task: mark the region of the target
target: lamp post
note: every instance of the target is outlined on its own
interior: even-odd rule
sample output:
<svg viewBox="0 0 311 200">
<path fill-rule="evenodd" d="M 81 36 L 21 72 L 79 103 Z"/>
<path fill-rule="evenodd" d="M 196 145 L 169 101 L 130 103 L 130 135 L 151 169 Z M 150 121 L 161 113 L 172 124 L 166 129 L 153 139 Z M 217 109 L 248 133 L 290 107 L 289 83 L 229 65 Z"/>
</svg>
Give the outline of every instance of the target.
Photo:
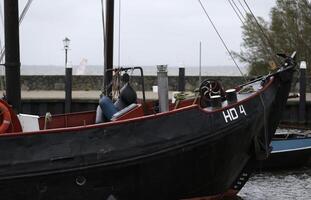
<svg viewBox="0 0 311 200">
<path fill-rule="evenodd" d="M 72 67 L 70 66 L 68 66 L 68 53 L 70 41 L 71 40 L 66 37 L 63 41 L 65 53 L 65 89 L 65 113 L 70 113 L 71 111 L 72 93 Z"/>
<path fill-rule="evenodd" d="M 65 66 L 67 69 L 67 59 L 69 47 L 70 41 L 69 37 L 68 39 L 66 36 L 64 40 L 63 38 L 63 42 L 65 53 Z"/>
</svg>

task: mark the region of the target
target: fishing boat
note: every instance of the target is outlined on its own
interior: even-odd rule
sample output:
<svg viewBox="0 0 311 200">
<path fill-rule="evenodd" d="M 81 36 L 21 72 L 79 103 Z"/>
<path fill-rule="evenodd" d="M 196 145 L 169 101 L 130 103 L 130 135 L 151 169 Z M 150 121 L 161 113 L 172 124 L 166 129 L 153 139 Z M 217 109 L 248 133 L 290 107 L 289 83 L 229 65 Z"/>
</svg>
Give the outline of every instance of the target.
<svg viewBox="0 0 311 200">
<path fill-rule="evenodd" d="M 114 104 L 108 96 L 101 97 L 97 111 L 52 115 L 48 113 L 44 116 L 40 117 L 30 115 L 16 114 L 20 89 L 16 80 L 19 76 L 19 55 L 18 16 L 17 1 L 6 0 L 7 15 L 6 20 L 6 62 L 7 100 L 0 100 L 1 117 L 0 132 L 0 195 L 2 200 L 23 199 L 84 199 L 115 199 L 119 200 L 128 199 L 144 200 L 149 199 L 173 200 L 200 197 L 219 199 L 227 195 L 234 195 L 240 188 L 245 172 L 253 161 L 267 158 L 271 150 L 269 145 L 279 122 L 282 111 L 286 103 L 295 66 L 295 53 L 290 56 L 281 55 L 285 60 L 276 72 L 240 85 L 230 90 L 224 91 L 219 82 L 211 80 L 202 81 L 199 91 L 199 95 L 191 99 L 180 100 L 159 112 L 154 102 L 136 100 L 135 91 L 126 83 L 120 93 L 118 101 Z M 111 66 L 111 54 L 106 66 Z M 127 69 L 110 69 L 119 72 Z M 107 38 L 111 35 L 107 30 Z"/>
<path fill-rule="evenodd" d="M 178 107 L 174 107 L 166 112 L 149 114 L 144 111 L 143 104 L 133 104 L 114 114 L 107 122 L 95 123 L 96 112 L 73 113 L 53 116 L 50 122 L 45 116 L 38 119 L 38 130 L 29 132 L 23 131 L 21 123 L 12 109 L 4 100 L 0 102 L 3 120 L 0 129 L 0 192 L 2 199 L 87 199 L 105 199 L 111 196 L 117 199 L 181 199 L 202 196 L 224 195 L 232 186 L 249 161 L 253 158 L 263 159 L 269 155 L 271 139 L 277 127 L 282 110 L 286 102 L 289 91 L 295 64 L 292 57 L 288 57 L 278 72 L 236 87 L 236 92 L 228 91 L 225 97 L 215 96 L 207 96 L 210 92 L 210 81 L 200 87 L 202 96 L 194 99 L 179 102 Z M 154 110 L 147 102 L 145 110 Z M 112 110 L 110 107 L 102 110 Z"/>
<path fill-rule="evenodd" d="M 311 139 L 310 135 L 306 134 L 298 134 L 299 130 L 293 130 L 296 132 L 290 133 L 292 132 L 287 133 L 277 134 L 274 137 L 272 141 L 272 151 L 268 159 L 260 163 L 259 168 L 265 170 L 276 170 L 285 169 L 296 168 L 308 165 L 311 160 Z"/>
</svg>

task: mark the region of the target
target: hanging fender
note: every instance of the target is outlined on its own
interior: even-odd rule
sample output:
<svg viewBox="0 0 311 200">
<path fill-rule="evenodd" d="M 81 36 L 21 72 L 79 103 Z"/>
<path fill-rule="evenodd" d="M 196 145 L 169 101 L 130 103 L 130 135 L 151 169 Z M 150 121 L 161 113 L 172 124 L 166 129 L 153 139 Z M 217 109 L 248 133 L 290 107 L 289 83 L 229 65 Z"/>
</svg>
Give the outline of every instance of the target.
<svg viewBox="0 0 311 200">
<path fill-rule="evenodd" d="M 10 126 L 11 124 L 11 115 L 9 109 L 5 106 L 7 105 L 5 105 L 0 102 L 0 115 L 1 117 L 1 114 L 3 119 L 1 124 L 0 127 L 0 134 L 5 133 L 6 133 L 6 132 Z"/>
</svg>

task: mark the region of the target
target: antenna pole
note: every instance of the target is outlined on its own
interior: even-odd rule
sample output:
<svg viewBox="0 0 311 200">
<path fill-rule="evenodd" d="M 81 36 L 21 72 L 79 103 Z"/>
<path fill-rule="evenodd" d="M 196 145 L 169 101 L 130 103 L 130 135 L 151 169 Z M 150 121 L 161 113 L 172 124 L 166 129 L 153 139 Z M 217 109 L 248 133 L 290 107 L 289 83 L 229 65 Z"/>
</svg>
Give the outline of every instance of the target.
<svg viewBox="0 0 311 200">
<path fill-rule="evenodd" d="M 202 81 L 202 76 L 201 72 L 202 64 L 202 43 L 200 40 L 199 47 L 199 87 Z"/>
<path fill-rule="evenodd" d="M 119 27 L 118 32 L 119 32 L 118 37 L 118 66 L 120 69 L 121 65 L 121 60 L 120 62 L 121 58 L 121 4 L 122 2 L 121 1 L 123 0 L 119 0 L 119 16 L 118 29 Z"/>
<path fill-rule="evenodd" d="M 7 86 L 6 91 L 8 103 L 12 105 L 15 112 L 19 113 L 21 110 L 21 95 L 20 72 L 20 65 L 21 67 L 20 58 L 19 35 L 19 19 L 18 4 L 18 0 L 4 0 L 4 9 L 5 31 L 5 61 L 6 83 Z"/>
</svg>

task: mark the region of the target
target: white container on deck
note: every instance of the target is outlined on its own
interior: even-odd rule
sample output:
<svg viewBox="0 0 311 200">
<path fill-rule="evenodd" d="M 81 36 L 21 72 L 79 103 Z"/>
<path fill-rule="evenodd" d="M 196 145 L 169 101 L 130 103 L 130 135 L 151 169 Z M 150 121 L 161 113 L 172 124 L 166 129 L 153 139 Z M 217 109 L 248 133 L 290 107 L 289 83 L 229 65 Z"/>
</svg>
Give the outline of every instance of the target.
<svg viewBox="0 0 311 200">
<path fill-rule="evenodd" d="M 39 128 L 39 120 L 38 122 L 39 116 L 35 115 L 22 114 L 18 114 L 18 116 L 20 123 L 22 127 L 23 132 L 28 132 L 37 131 L 41 130 Z"/>
</svg>

